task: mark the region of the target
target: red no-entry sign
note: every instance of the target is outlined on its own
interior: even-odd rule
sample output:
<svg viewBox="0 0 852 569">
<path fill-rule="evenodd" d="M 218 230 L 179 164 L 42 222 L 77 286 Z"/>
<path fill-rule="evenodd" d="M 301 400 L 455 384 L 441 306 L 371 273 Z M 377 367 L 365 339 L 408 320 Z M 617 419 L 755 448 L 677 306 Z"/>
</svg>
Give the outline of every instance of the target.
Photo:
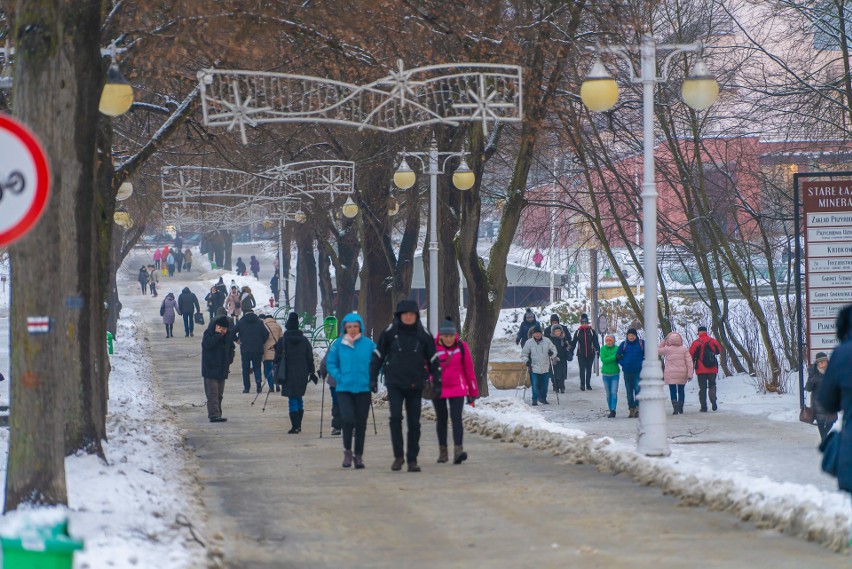
<svg viewBox="0 0 852 569">
<path fill-rule="evenodd" d="M 7 115 L 0 114 L 0 247 L 5 246 L 24 236 L 37 222 L 47 203 L 50 186 L 50 173 L 46 156 L 43 148 L 34 135 L 26 126 Z"/>
</svg>

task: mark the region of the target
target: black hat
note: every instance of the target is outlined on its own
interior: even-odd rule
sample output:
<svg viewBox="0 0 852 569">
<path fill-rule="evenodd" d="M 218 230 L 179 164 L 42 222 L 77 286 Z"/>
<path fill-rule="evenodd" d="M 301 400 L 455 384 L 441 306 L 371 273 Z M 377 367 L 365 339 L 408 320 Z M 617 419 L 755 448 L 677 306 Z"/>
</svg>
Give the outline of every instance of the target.
<svg viewBox="0 0 852 569">
<path fill-rule="evenodd" d="M 634 335 L 638 336 L 638 333 L 636 329 L 635 328 L 631 328 L 627 330 L 627 335 L 633 334 Z"/>
<path fill-rule="evenodd" d="M 216 317 L 227 316 L 227 310 L 223 307 L 219 307 L 216 312 L 215 315 Z"/>
<path fill-rule="evenodd" d="M 698 332 L 707 332 L 707 327 L 703 325 L 702 325 L 698 327 Z"/>
<path fill-rule="evenodd" d="M 542 329 L 541 328 L 537 323 L 536 325 L 532 327 L 532 333 L 542 333 Z"/>
<path fill-rule="evenodd" d="M 588 323 L 589 322 L 589 318 L 588 314 L 584 313 L 582 313 L 580 319 L 580 323 L 584 322 Z"/>
<path fill-rule="evenodd" d="M 216 326 L 220 326 L 225 328 L 229 328 L 230 324 L 230 319 L 226 316 L 222 316 L 215 320 L 215 324 Z"/>
<path fill-rule="evenodd" d="M 297 330 L 299 327 L 298 315 L 294 312 L 290 312 L 286 321 L 285 326 L 285 330 Z"/>
<path fill-rule="evenodd" d="M 419 317 L 419 307 L 417 303 L 413 300 L 406 299 L 399 302 L 396 309 L 394 315 L 398 316 L 403 313 L 411 312 L 416 313 Z"/>
<path fill-rule="evenodd" d="M 815 363 L 817 363 L 823 361 L 828 361 L 829 359 L 828 355 L 824 352 L 818 352 L 816 355 L 815 359 Z"/>
<path fill-rule="evenodd" d="M 550 316 L 550 322 L 558 322 L 560 321 L 560 317 L 556 314 L 555 313 Z"/>
<path fill-rule="evenodd" d="M 443 335 L 446 334 L 457 334 L 457 328 L 455 324 L 451 318 L 448 315 L 439 325 L 439 334 Z"/>
</svg>

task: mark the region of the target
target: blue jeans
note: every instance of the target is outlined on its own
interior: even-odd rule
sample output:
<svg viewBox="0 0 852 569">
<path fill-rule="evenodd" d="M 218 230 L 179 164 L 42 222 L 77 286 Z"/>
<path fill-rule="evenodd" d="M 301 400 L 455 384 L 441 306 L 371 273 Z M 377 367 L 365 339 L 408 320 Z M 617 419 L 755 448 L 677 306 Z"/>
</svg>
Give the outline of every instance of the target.
<svg viewBox="0 0 852 569">
<path fill-rule="evenodd" d="M 246 390 L 250 389 L 250 374 L 253 369 L 256 386 L 260 388 L 262 384 L 262 363 L 263 353 L 241 353 L 243 384 Z"/>
<path fill-rule="evenodd" d="M 538 373 L 531 372 L 531 384 L 532 398 L 533 402 L 540 400 L 543 402 L 547 400 L 548 386 L 550 378 L 550 372 Z"/>
<path fill-rule="evenodd" d="M 289 412 L 293 413 L 304 410 L 303 397 L 290 397 L 288 401 Z"/>
<path fill-rule="evenodd" d="M 185 329 L 185 333 L 187 336 L 194 333 L 194 322 L 193 313 L 183 313 L 182 316 Z"/>
<path fill-rule="evenodd" d="M 623 372 L 629 408 L 634 408 L 640 406 L 636 398 L 640 391 L 640 371 L 632 372 L 623 371 Z"/>
<path fill-rule="evenodd" d="M 669 387 L 671 400 L 674 401 L 684 402 L 685 396 L 685 385 L 679 385 L 671 384 L 667 387 Z"/>
<path fill-rule="evenodd" d="M 263 360 L 263 371 L 267 381 L 270 391 L 273 391 L 275 388 L 274 376 L 273 372 L 274 362 L 271 360 Z"/>
<path fill-rule="evenodd" d="M 617 398 L 620 375 L 603 375 L 602 377 L 606 394 L 607 405 L 609 410 L 615 411 L 617 406 Z"/>
</svg>

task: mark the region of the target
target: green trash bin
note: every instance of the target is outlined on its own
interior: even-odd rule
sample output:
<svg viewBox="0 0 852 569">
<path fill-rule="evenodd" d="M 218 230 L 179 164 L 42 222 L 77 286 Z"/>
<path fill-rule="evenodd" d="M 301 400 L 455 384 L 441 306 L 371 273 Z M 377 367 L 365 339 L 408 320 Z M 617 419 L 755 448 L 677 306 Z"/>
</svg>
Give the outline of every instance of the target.
<svg viewBox="0 0 852 569">
<path fill-rule="evenodd" d="M 0 537 L 0 545 L 2 545 L 3 569 L 72 569 L 74 552 L 83 549 L 83 542 L 69 537 L 67 530 L 67 520 L 50 526 L 32 527 L 25 528 L 18 537 Z"/>
</svg>

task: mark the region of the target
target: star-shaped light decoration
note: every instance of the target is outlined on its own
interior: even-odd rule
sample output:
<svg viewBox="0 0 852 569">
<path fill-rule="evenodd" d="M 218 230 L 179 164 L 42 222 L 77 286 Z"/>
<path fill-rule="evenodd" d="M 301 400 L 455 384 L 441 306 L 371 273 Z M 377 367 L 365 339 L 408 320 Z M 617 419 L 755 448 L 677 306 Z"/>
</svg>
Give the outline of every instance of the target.
<svg viewBox="0 0 852 569">
<path fill-rule="evenodd" d="M 516 104 L 509 102 L 500 103 L 492 101 L 499 94 L 497 90 L 492 90 L 488 92 L 485 82 L 485 75 L 480 75 L 478 79 L 478 93 L 471 90 L 467 90 L 470 103 L 456 103 L 452 104 L 452 108 L 457 109 L 469 109 L 474 111 L 469 118 L 472 120 L 480 119 L 482 123 L 484 137 L 488 135 L 487 121 L 490 116 L 496 123 L 501 119 L 493 110 L 503 108 L 514 109 Z"/>
</svg>

